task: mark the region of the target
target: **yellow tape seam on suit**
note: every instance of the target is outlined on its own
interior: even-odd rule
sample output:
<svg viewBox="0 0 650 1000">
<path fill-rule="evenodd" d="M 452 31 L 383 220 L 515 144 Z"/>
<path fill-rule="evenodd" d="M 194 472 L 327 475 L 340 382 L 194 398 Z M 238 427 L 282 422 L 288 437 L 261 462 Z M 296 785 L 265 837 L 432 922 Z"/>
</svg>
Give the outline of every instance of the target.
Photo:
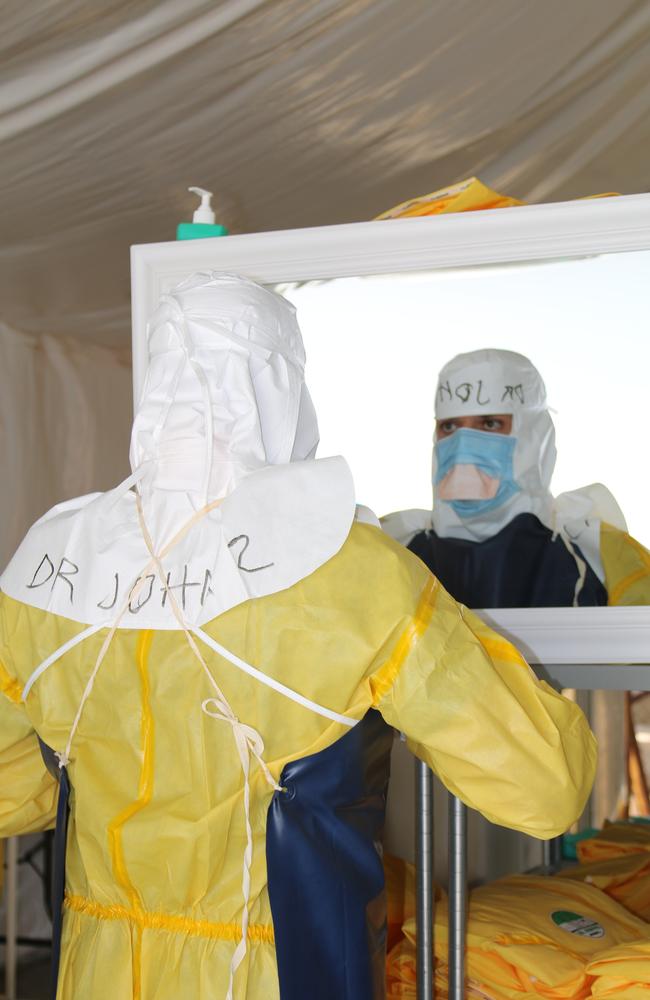
<svg viewBox="0 0 650 1000">
<path fill-rule="evenodd" d="M 142 906 L 139 894 L 129 877 L 123 853 L 122 832 L 124 825 L 138 812 L 150 802 L 153 792 L 154 721 L 150 703 L 150 693 L 148 671 L 148 657 L 153 635 L 152 630 L 144 630 L 139 634 L 136 651 L 136 662 L 140 677 L 142 704 L 141 727 L 141 742 L 142 762 L 137 799 L 124 808 L 110 823 L 108 827 L 109 847 L 115 879 L 127 892 L 134 912 L 142 912 Z M 139 1000 L 141 993 L 141 936 L 142 926 L 136 921 L 137 932 L 133 944 L 132 960 L 133 970 L 133 1000 Z"/>
<path fill-rule="evenodd" d="M 3 663 L 0 660 L 0 689 L 9 700 L 15 703 L 20 704 L 22 697 L 22 689 L 18 681 L 11 677 Z"/>
<path fill-rule="evenodd" d="M 370 680 L 370 684 L 373 697 L 373 707 L 377 706 L 386 693 L 390 690 L 404 663 L 414 643 L 426 630 L 431 620 L 435 606 L 435 593 L 439 585 L 435 577 L 431 575 L 420 597 L 415 616 L 400 636 L 393 652 L 388 660 Z"/>
<path fill-rule="evenodd" d="M 139 635 L 136 654 L 136 660 L 140 676 L 142 696 L 141 741 L 142 763 L 137 798 L 123 809 L 110 823 L 108 827 L 109 844 L 113 868 L 116 879 L 128 893 L 132 908 L 141 908 L 139 895 L 128 874 L 123 854 L 122 831 L 124 824 L 149 803 L 153 792 L 153 760 L 154 726 L 153 717 L 149 700 L 149 685 L 147 669 L 147 661 L 152 639 L 152 630 L 143 630 Z"/>
<path fill-rule="evenodd" d="M 642 568 L 630 574 L 617 583 L 613 588 L 608 598 L 608 602 L 610 606 L 614 606 L 618 604 L 621 598 L 629 587 L 643 579 L 650 576 L 650 569 Z"/>
<path fill-rule="evenodd" d="M 483 635 L 479 632 L 475 632 L 476 637 L 490 658 L 501 660 L 507 663 L 514 663 L 524 667 L 528 666 L 525 660 L 514 646 L 507 640 L 497 636 L 489 636 Z"/>
<path fill-rule="evenodd" d="M 627 542 L 639 555 L 646 568 L 650 569 L 650 555 L 645 547 L 636 539 L 628 534 L 627 537 Z"/>
<path fill-rule="evenodd" d="M 638 541 L 627 534 L 623 534 L 626 543 L 638 556 L 642 564 L 640 568 L 631 572 L 627 576 L 620 580 L 609 590 L 608 599 L 608 605 L 613 606 L 619 604 L 622 597 L 628 589 L 636 583 L 650 576 L 650 557 L 648 551 Z"/>
<path fill-rule="evenodd" d="M 65 909 L 103 920 L 125 920 L 135 925 L 140 929 L 164 930 L 185 935 L 237 942 L 241 939 L 242 930 L 240 923 L 220 923 L 157 912 L 146 911 L 141 908 L 136 910 L 116 904 L 110 905 L 101 904 L 88 898 L 76 895 L 67 895 L 64 903 Z M 274 944 L 274 933 L 272 925 L 250 924 L 247 933 L 248 941 Z"/>
</svg>

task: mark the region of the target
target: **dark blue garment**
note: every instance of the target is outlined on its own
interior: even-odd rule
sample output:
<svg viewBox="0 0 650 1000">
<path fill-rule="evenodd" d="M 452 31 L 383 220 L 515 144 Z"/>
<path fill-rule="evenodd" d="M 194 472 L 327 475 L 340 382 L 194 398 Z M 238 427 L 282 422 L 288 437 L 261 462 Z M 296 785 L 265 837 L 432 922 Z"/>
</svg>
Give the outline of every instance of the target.
<svg viewBox="0 0 650 1000">
<path fill-rule="evenodd" d="M 266 845 L 269 891 L 275 936 L 281 1000 L 383 1000 L 385 994 L 386 909 L 381 848 L 393 731 L 373 709 L 352 730 L 324 751 L 285 765 L 279 782 L 288 791 L 275 793 L 268 812 Z"/>
<path fill-rule="evenodd" d="M 548 607 L 572 606 L 578 571 L 575 560 L 559 536 L 553 541 L 553 533 L 532 514 L 523 512 L 496 534 L 480 543 L 451 537 L 440 538 L 432 530 L 417 533 L 408 546 L 432 571 L 452 597 L 471 608 Z M 607 591 L 589 565 L 579 599 L 580 606 L 607 605 Z M 584 558 L 578 546 L 573 545 L 577 555 Z"/>
</svg>

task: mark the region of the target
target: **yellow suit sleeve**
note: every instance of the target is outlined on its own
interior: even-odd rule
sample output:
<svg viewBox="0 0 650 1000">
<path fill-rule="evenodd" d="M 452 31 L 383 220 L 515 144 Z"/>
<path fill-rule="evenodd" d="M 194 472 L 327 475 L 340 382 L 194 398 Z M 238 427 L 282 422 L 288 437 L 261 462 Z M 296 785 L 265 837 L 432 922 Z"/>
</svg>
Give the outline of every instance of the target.
<svg viewBox="0 0 650 1000">
<path fill-rule="evenodd" d="M 605 583 L 608 594 L 608 603 L 615 606 L 650 605 L 650 551 L 624 531 L 602 522 L 600 539 L 602 564 L 605 572 Z"/>
<path fill-rule="evenodd" d="M 375 704 L 387 722 L 405 734 L 411 750 L 434 770 L 448 789 L 491 821 L 543 839 L 561 834 L 581 814 L 593 782 L 596 763 L 596 742 L 580 709 L 537 678 L 517 650 L 449 596 L 431 575 L 424 587 L 417 610 L 395 639 L 390 654 L 373 673 L 370 681 Z"/>
<path fill-rule="evenodd" d="M 20 698 L 20 685 L 8 672 L 5 666 L 0 661 L 0 838 L 47 829 L 53 825 L 55 819 L 58 784 L 46 769 L 40 751 L 36 734 L 32 727 Z"/>
</svg>

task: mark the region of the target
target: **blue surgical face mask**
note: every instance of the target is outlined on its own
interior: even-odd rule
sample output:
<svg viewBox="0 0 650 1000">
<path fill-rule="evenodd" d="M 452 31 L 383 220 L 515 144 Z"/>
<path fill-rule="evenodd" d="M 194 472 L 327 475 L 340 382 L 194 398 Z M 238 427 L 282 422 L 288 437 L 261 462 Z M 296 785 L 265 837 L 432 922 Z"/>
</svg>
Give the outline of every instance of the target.
<svg viewBox="0 0 650 1000">
<path fill-rule="evenodd" d="M 438 501 L 450 504 L 457 515 L 461 517 L 471 517 L 488 512 L 502 505 L 521 489 L 514 480 L 513 467 L 513 456 L 517 438 L 512 436 L 475 430 L 461 427 L 448 437 L 443 438 L 435 442 L 436 470 L 434 486 L 438 485 L 454 466 L 460 464 L 474 466 L 492 478 L 500 480 L 496 495 L 492 498 L 483 500 L 462 500 Z"/>
</svg>

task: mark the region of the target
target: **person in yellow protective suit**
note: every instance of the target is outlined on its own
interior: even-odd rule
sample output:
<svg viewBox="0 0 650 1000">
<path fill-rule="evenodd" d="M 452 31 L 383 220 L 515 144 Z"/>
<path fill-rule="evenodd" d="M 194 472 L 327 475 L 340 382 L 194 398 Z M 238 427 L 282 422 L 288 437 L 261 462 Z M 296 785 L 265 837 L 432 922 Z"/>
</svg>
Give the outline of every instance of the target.
<svg viewBox="0 0 650 1000">
<path fill-rule="evenodd" d="M 149 367 L 134 421 L 131 450 L 133 476 L 119 488 L 60 504 L 32 527 L 1 579 L 0 836 L 49 825 L 59 781 L 58 833 L 68 819 L 57 1000 L 179 1000 L 379 1000 L 385 996 L 385 910 L 380 847 L 392 730 L 395 726 L 452 791 L 494 821 L 547 839 L 566 829 L 583 808 L 596 766 L 594 740 L 580 710 L 537 679 L 516 650 L 452 599 L 421 562 L 356 512 L 351 476 L 343 459 L 313 459 L 318 437 L 315 416 L 304 382 L 304 351 L 293 309 L 283 298 L 242 278 L 197 274 L 164 297 L 149 326 Z M 41 752 L 56 775 L 47 776 Z"/>
</svg>

